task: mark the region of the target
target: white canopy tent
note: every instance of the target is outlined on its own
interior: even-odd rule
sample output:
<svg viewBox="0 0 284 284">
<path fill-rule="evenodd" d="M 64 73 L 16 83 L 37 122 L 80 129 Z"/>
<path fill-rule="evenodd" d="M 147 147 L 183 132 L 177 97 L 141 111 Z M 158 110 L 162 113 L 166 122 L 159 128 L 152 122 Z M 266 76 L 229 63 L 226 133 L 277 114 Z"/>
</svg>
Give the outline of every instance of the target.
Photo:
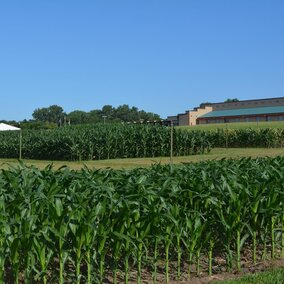
<svg viewBox="0 0 284 284">
<path fill-rule="evenodd" d="M 0 123 L 0 131 L 7 131 L 12 130 L 10 131 L 17 130 L 19 130 L 17 131 L 21 130 L 20 128 L 9 125 L 4 123 Z"/>
<path fill-rule="evenodd" d="M 17 127 L 12 126 L 4 123 L 0 123 L 0 131 L 18 131 L 20 132 L 19 141 L 19 159 L 21 159 L 22 153 L 22 136 L 21 129 Z"/>
</svg>

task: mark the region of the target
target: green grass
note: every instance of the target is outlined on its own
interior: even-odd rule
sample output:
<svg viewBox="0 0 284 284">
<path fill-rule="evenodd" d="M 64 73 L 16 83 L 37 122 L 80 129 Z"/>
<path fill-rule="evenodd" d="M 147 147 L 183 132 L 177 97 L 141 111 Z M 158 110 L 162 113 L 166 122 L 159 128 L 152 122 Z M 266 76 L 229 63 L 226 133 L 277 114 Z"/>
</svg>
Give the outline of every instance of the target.
<svg viewBox="0 0 284 284">
<path fill-rule="evenodd" d="M 53 163 L 54 167 L 58 168 L 64 165 L 66 165 L 72 169 L 81 169 L 85 165 L 90 168 L 105 168 L 109 167 L 117 169 L 122 168 L 130 169 L 140 167 L 148 167 L 155 163 L 159 163 L 164 164 L 170 163 L 169 157 L 161 157 L 157 158 L 142 158 L 122 159 L 100 160 L 75 162 L 59 161 L 51 161 L 29 160 L 23 160 L 25 164 L 30 165 L 34 165 L 39 168 L 42 169 L 49 164 Z M 173 161 L 175 164 L 182 163 L 193 162 L 197 162 L 207 160 L 226 158 L 237 158 L 251 156 L 249 157 L 272 156 L 284 155 L 284 148 L 231 148 L 227 149 L 221 148 L 214 148 L 209 154 L 195 155 L 190 156 L 174 157 Z M 18 164 L 18 160 L 14 159 L 0 159 L 0 168 L 8 169 L 9 165 L 14 166 Z"/>
<path fill-rule="evenodd" d="M 231 284 L 283 284 L 284 282 L 284 268 L 278 268 L 280 269 L 275 269 L 271 271 L 263 272 L 251 275 L 250 275 L 233 280 L 223 281 L 214 282 L 214 283 Z"/>
<path fill-rule="evenodd" d="M 191 130 L 214 130 L 219 128 L 240 129 L 251 128 L 255 129 L 260 128 L 284 128 L 284 121 L 276 121 L 274 122 L 247 122 L 237 123 L 233 123 L 223 124 L 225 123 L 213 124 L 200 125 L 192 126 L 181 126 L 178 128 L 181 128 Z"/>
</svg>

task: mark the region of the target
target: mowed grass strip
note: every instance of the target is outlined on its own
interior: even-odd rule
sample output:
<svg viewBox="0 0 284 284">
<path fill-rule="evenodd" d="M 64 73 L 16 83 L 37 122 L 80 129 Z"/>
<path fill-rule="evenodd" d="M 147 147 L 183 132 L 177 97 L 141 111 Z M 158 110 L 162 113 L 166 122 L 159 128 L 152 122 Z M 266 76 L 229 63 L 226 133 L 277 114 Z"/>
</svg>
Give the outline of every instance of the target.
<svg viewBox="0 0 284 284">
<path fill-rule="evenodd" d="M 278 268 L 280 269 L 275 269 L 271 271 L 264 272 L 258 273 L 251 275 L 246 276 L 233 280 L 222 281 L 214 282 L 216 284 L 283 284 L 284 282 L 284 268 Z"/>
<path fill-rule="evenodd" d="M 26 165 L 33 165 L 41 169 L 52 163 L 55 169 L 59 168 L 65 165 L 74 170 L 78 170 L 86 166 L 89 168 L 108 168 L 120 169 L 124 168 L 127 169 L 131 169 L 139 167 L 149 167 L 153 164 L 157 163 L 166 164 L 170 163 L 170 157 L 159 157 L 157 158 L 142 158 L 120 159 L 100 160 L 67 162 L 69 161 L 59 161 L 23 160 Z M 280 156 L 284 155 L 284 148 L 231 148 L 227 149 L 221 148 L 214 148 L 211 152 L 207 154 L 188 156 L 173 157 L 173 163 L 175 164 L 192 162 L 196 162 L 215 159 L 230 158 L 253 157 L 262 157 L 267 156 L 271 157 Z M 0 159 L 0 169 L 6 169 L 11 166 L 15 166 L 19 164 L 17 159 Z"/>
<path fill-rule="evenodd" d="M 204 125 L 188 126 L 182 126 L 178 127 L 178 128 L 190 130 L 206 130 L 210 131 L 218 129 L 245 129 L 249 128 L 256 129 L 277 128 L 284 128 L 284 121 L 273 121 L 269 122 L 248 122 L 232 123 L 228 123 L 208 124 Z"/>
</svg>

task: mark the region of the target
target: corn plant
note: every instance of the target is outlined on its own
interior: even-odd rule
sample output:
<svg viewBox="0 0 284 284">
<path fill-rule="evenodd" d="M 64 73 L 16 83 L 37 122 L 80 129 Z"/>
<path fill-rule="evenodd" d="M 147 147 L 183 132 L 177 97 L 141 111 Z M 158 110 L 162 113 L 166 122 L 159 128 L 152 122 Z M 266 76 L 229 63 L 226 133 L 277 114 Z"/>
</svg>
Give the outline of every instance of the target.
<svg viewBox="0 0 284 284">
<path fill-rule="evenodd" d="M 261 254 L 268 259 L 283 257 L 284 245 L 284 202 L 283 185 L 284 157 L 274 158 L 245 158 L 237 160 L 225 159 L 218 161 L 205 161 L 197 164 L 163 165 L 157 164 L 148 169 L 116 170 L 109 169 L 93 170 L 85 168 L 76 172 L 65 167 L 55 170 L 50 165 L 42 170 L 20 164 L 16 167 L 0 171 L 0 283 L 10 279 L 15 283 L 66 283 L 106 283 L 107 279 L 114 283 L 130 283 L 130 275 L 136 275 L 136 283 L 142 283 L 144 272 L 152 275 L 153 283 L 162 280 L 167 283 L 174 279 L 180 279 L 184 276 L 190 277 L 194 274 L 198 275 L 206 269 L 211 276 L 213 259 L 218 256 L 226 259 L 228 269 L 242 270 L 243 248 L 252 250 L 252 262 L 260 261 Z M 155 147 L 149 150 L 150 156 Z"/>
</svg>

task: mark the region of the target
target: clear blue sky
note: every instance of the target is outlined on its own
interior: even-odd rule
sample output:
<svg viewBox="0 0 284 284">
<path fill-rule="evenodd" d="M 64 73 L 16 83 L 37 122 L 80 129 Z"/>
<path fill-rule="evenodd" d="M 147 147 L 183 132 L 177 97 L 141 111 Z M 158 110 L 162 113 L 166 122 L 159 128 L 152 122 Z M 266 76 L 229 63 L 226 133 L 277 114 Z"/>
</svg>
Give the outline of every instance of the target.
<svg viewBox="0 0 284 284">
<path fill-rule="evenodd" d="M 31 119 L 34 109 L 55 104 L 62 106 L 67 113 L 77 109 L 87 111 L 99 108 L 107 104 L 115 106 L 126 104 L 159 114 L 163 117 L 183 112 L 206 101 L 219 102 L 229 98 L 249 99 L 284 96 L 284 0 L 278 0 L 75 0 L 2 0 L 0 4 L 0 69 L 1 119 L 12 120 Z"/>
</svg>

